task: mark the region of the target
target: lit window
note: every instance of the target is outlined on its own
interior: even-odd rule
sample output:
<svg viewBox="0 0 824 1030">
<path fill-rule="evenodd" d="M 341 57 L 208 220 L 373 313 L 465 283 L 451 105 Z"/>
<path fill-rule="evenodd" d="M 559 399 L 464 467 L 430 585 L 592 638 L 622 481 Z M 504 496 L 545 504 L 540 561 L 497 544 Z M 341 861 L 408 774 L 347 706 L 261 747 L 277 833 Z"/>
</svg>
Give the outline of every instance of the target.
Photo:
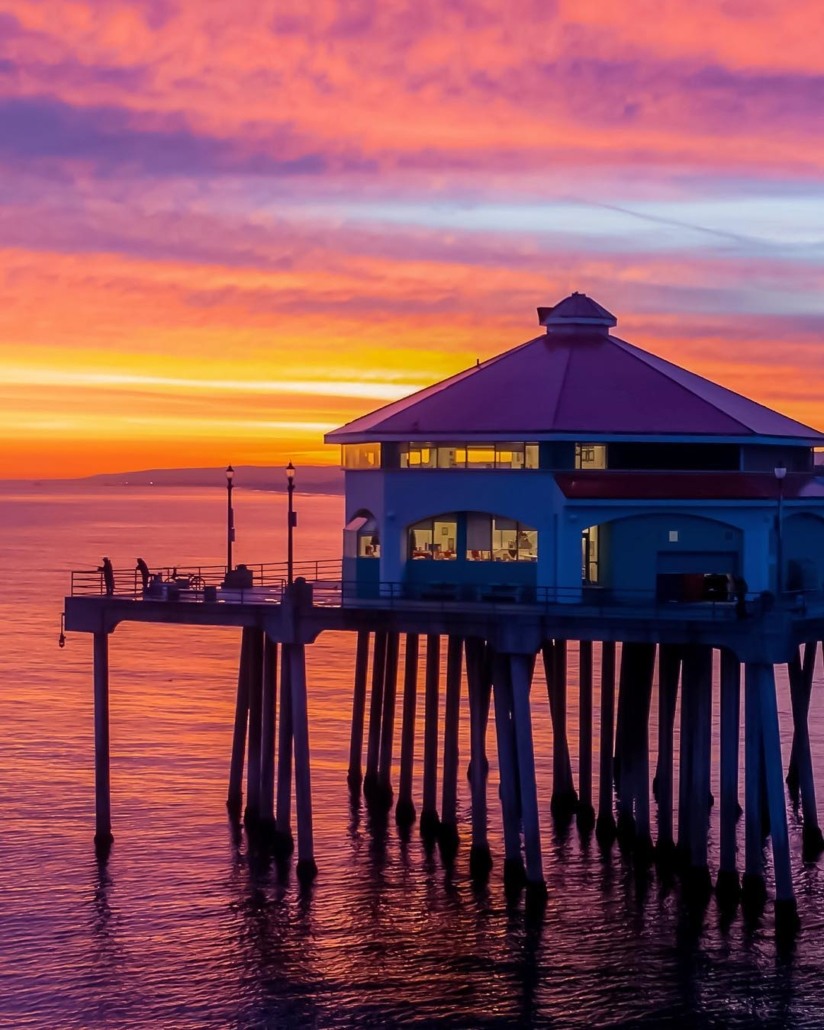
<svg viewBox="0 0 824 1030">
<path fill-rule="evenodd" d="M 452 513 L 421 521 L 409 528 L 409 559 L 456 560 L 457 524 L 457 516 Z"/>
<path fill-rule="evenodd" d="M 590 443 L 576 443 L 575 448 L 575 469 L 605 469 L 607 465 L 606 445 Z"/>
<path fill-rule="evenodd" d="M 377 523 L 374 517 L 366 513 L 361 513 L 352 518 L 344 528 L 344 557 L 373 558 L 380 558 L 380 547 Z"/>
<path fill-rule="evenodd" d="M 582 581 L 586 584 L 597 584 L 599 580 L 599 526 L 592 526 L 583 530 L 582 535 Z"/>
<path fill-rule="evenodd" d="M 491 444 L 480 444 L 467 446 L 467 467 L 477 469 L 487 469 L 495 467 L 495 447 Z"/>
<path fill-rule="evenodd" d="M 341 464 L 343 469 L 379 469 L 381 465 L 381 445 L 377 443 L 367 443 L 365 444 L 346 444 L 342 446 Z"/>
<path fill-rule="evenodd" d="M 492 556 L 494 561 L 536 561 L 538 552 L 537 531 L 533 528 L 513 520 L 493 515 L 492 522 Z"/>
<path fill-rule="evenodd" d="M 669 542 L 673 543 L 679 541 L 679 530 L 669 530 L 668 536 Z"/>
</svg>

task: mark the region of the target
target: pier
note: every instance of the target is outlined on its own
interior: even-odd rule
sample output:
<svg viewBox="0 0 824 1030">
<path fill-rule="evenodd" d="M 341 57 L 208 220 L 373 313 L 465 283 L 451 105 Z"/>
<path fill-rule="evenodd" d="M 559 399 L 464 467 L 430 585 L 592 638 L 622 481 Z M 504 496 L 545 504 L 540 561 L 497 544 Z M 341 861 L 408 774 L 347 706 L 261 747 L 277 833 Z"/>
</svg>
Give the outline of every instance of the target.
<svg viewBox="0 0 824 1030">
<path fill-rule="evenodd" d="M 802 808 L 804 855 L 815 856 L 824 848 L 814 788 L 808 716 L 824 613 L 824 434 L 614 337 L 615 316 L 585 294 L 574 293 L 554 306 L 537 308 L 543 334 L 326 434 L 325 442 L 340 446 L 345 480 L 345 518 L 341 559 L 304 563 L 293 561 L 295 467 L 287 465 L 288 545 L 285 565 L 233 566 L 232 466 L 227 474 L 227 561 L 225 567 L 116 572 L 106 558 L 101 569 L 75 573 L 65 609 L 65 628 L 94 636 L 98 843 L 111 841 L 108 739 L 108 639 L 121 621 L 236 627 L 241 633 L 228 807 L 258 839 L 287 854 L 293 843 L 292 801 L 299 877 L 315 876 L 306 649 L 329 630 L 356 634 L 347 781 L 375 809 L 390 811 L 452 857 L 461 843 L 457 804 L 462 690 L 466 692 L 470 723 L 471 871 L 484 878 L 496 860 L 488 841 L 487 747 L 494 738 L 500 777 L 504 885 L 540 905 L 547 893 L 541 823 L 572 821 L 607 849 L 615 839 L 641 869 L 654 864 L 678 868 L 686 896 L 702 905 L 714 889 L 720 902 L 758 909 L 767 897 L 762 841 L 772 840 L 776 927 L 791 930 L 796 918 L 774 670 L 788 668 L 794 735 L 785 781 Z M 541 811 L 536 783 L 533 678 L 537 663 L 543 666 L 552 734 L 550 811 Z M 714 703 L 720 707 L 720 861 L 710 869 L 708 842 Z M 570 742 L 569 662 L 577 661 L 579 740 Z M 742 796 L 746 833 L 742 863 L 735 846 Z M 657 704 L 656 768 L 651 768 L 650 719 Z M 416 737 L 417 710 L 423 712 L 422 740 Z M 592 739 L 596 711 L 600 712 L 599 741 Z"/>
<path fill-rule="evenodd" d="M 546 892 L 541 825 L 547 819 L 576 820 L 582 833 L 593 828 L 604 847 L 617 836 L 638 863 L 676 867 L 690 896 L 705 901 L 714 885 L 720 902 L 762 906 L 768 894 L 761 846 L 768 832 L 772 842 L 777 924 L 793 925 L 795 913 L 775 688 L 775 665 L 789 667 L 794 735 L 788 782 L 801 801 L 806 855 L 821 851 L 807 716 L 818 645 L 824 634 L 824 598 L 807 598 L 802 612 L 797 598 L 765 608 L 761 598 L 748 598 L 745 619 L 734 602 L 662 603 L 653 597 L 572 603 L 548 596 L 528 602 L 477 601 L 433 600 L 404 596 L 399 584 L 381 584 L 380 598 L 354 599 L 345 582 L 329 578 L 333 563 L 296 563 L 297 580 L 289 588 L 280 565 L 256 566 L 250 587 L 224 589 L 225 569 L 178 570 L 171 596 L 153 597 L 131 582 L 130 572 L 115 576 L 126 585 L 108 596 L 101 575 L 91 570 L 73 574 L 73 593 L 65 599 L 66 631 L 92 634 L 94 660 L 96 841 L 104 851 L 114 838 L 110 796 L 108 655 L 110 636 L 121 622 L 234 627 L 239 631 L 236 717 L 231 755 L 227 755 L 229 813 L 275 850 L 287 854 L 296 839 L 297 875 L 305 882 L 315 876 L 306 651 L 324 631 L 356 633 L 348 785 L 375 807 L 394 810 L 398 822 L 407 826 L 419 815 L 420 832 L 451 855 L 459 845 L 455 795 L 461 766 L 457 748 L 460 691 L 467 691 L 470 720 L 471 872 L 481 878 L 502 858 L 506 890 L 524 889 L 533 902 Z M 530 693 L 535 662 L 544 662 L 549 695 L 545 712 L 553 723 L 552 804 L 549 813 L 538 810 Z M 721 699 L 720 863 L 710 871 L 707 855 L 712 696 Z M 492 735 L 497 749 L 505 855 L 492 856 L 487 839 L 487 749 Z M 571 641 L 580 663 L 578 782 L 573 782 L 567 726 L 566 673 Z M 648 722 L 654 696 L 658 705 L 658 767 L 650 775 Z M 740 864 L 734 838 L 743 799 L 747 849 Z M 601 768 L 596 812 L 592 791 L 593 752 Z M 592 740 L 592 709 L 601 704 L 600 744 Z M 423 739 L 414 736 L 417 704 L 425 708 Z M 676 704 L 680 699 L 680 754 L 673 749 Z M 738 784 L 739 748 L 744 748 L 746 782 Z M 676 771 L 681 786 L 676 827 L 673 792 Z M 424 697 L 416 698 L 419 662 L 423 668 Z M 593 683 L 593 656 L 600 657 L 600 684 Z M 713 652 L 720 653 L 720 677 L 713 679 Z M 400 720 L 400 748 L 395 751 L 396 710 Z M 440 680 L 442 649 L 446 655 L 446 682 Z"/>
</svg>

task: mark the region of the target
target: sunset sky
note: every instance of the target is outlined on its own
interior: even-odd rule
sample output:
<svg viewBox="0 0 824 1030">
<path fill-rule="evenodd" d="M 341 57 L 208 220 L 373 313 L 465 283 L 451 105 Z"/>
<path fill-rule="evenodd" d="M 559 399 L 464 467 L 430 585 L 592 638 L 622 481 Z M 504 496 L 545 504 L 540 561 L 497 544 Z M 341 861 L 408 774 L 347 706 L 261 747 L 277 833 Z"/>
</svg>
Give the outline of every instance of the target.
<svg viewBox="0 0 824 1030">
<path fill-rule="evenodd" d="M 602 0 L 310 0 L 0 0 L 0 477 L 46 477 L 156 467 L 335 462 L 338 454 L 321 443 L 323 431 L 539 333 L 534 309 L 581 289 L 617 314 L 619 335 L 820 428 L 824 425 L 824 7 L 818 0 L 693 0 Z"/>
</svg>

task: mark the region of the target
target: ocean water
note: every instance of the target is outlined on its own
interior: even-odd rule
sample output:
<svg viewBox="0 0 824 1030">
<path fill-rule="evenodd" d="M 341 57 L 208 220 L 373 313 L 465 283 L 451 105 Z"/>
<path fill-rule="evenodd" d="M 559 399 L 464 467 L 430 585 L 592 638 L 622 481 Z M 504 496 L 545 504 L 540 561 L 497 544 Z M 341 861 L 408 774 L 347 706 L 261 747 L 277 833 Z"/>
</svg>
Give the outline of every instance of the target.
<svg viewBox="0 0 824 1030">
<path fill-rule="evenodd" d="M 459 806 L 463 844 L 451 866 L 423 846 L 415 827 L 406 837 L 350 800 L 346 784 L 354 639 L 329 633 L 308 649 L 310 731 L 318 879 L 309 890 L 299 887 L 293 869 L 261 864 L 227 820 L 225 806 L 240 631 L 121 625 L 110 639 L 113 845 L 107 864 L 94 853 L 92 650 L 89 637 L 70 633 L 65 650 L 57 648 L 61 607 L 71 568 L 94 568 L 106 553 L 117 567 L 130 568 L 138 555 L 153 565 L 221 564 L 225 556 L 224 490 L 111 487 L 87 491 L 47 486 L 22 491 L 0 490 L 0 671 L 0 1026 L 14 1028 L 178 1027 L 549 1026 L 821 1027 L 824 1023 L 824 894 L 821 863 L 801 861 L 799 815 L 788 809 L 802 928 L 793 948 L 776 946 L 771 904 L 756 922 L 722 918 L 712 900 L 702 914 L 683 907 L 677 886 L 633 865 L 616 847 L 604 854 L 593 839 L 554 826 L 550 817 L 551 738 L 544 680 L 538 670 L 532 696 L 548 903 L 542 918 L 504 897 L 494 738 L 490 733 L 490 837 L 495 863 L 488 886 L 474 887 L 468 876 L 467 719 L 463 720 Z M 251 563 L 284 558 L 284 497 L 237 488 L 235 495 L 236 560 Z M 333 557 L 339 550 L 343 511 L 340 497 L 298 497 L 297 558 Z M 821 766 L 824 737 L 819 663 L 812 699 L 813 748 Z M 575 675 L 569 697 L 573 767 L 577 768 Z M 790 736 L 789 704 L 782 678 L 780 712 L 786 755 Z M 712 823 L 710 869 L 717 871 L 718 828 Z"/>
</svg>

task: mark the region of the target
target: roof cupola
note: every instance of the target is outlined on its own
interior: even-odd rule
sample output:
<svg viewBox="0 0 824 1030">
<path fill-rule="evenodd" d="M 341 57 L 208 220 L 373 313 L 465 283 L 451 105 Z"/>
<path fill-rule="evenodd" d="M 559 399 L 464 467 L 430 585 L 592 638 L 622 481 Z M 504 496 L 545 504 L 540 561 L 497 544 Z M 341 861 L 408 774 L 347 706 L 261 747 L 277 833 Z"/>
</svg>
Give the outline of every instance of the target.
<svg viewBox="0 0 824 1030">
<path fill-rule="evenodd" d="M 563 333 L 586 332 L 591 335 L 608 335 L 609 328 L 617 325 L 617 319 L 613 314 L 583 293 L 574 292 L 553 307 L 538 307 L 539 324 L 546 326 L 548 334 Z"/>
</svg>

